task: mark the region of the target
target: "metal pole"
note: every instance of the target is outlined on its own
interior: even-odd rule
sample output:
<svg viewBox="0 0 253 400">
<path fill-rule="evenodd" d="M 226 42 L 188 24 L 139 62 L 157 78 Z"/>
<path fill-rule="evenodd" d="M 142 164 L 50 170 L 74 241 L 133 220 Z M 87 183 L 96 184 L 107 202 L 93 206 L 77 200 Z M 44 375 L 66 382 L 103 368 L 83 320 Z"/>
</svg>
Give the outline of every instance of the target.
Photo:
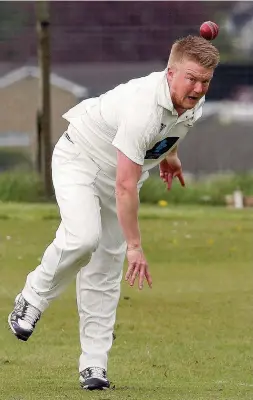
<svg viewBox="0 0 253 400">
<path fill-rule="evenodd" d="M 40 135 L 38 135 L 39 141 L 38 145 L 40 150 L 38 152 L 41 158 L 38 164 L 41 166 L 41 173 L 44 184 L 45 193 L 48 199 L 52 195 L 51 164 L 52 149 L 51 144 L 51 110 L 50 87 L 50 33 L 49 10 L 49 5 L 47 1 L 35 1 L 36 13 L 36 23 L 38 43 L 38 53 L 39 75 L 39 104 L 38 115 L 40 115 Z"/>
</svg>

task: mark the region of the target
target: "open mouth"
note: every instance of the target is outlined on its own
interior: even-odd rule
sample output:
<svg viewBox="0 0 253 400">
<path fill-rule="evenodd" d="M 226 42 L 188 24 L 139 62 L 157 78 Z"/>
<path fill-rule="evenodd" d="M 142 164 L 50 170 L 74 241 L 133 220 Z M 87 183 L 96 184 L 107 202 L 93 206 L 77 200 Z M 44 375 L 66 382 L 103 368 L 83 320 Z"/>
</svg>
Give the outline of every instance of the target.
<svg viewBox="0 0 253 400">
<path fill-rule="evenodd" d="M 192 96 L 188 96 L 188 100 L 189 99 L 192 101 L 197 101 L 198 99 L 198 97 Z"/>
</svg>

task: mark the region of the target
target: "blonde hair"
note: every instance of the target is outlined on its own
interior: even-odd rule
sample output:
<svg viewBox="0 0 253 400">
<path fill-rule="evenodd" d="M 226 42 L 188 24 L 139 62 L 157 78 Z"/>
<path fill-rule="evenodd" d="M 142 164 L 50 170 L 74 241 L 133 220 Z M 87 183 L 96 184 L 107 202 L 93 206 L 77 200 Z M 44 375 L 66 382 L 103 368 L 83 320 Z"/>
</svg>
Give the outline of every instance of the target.
<svg viewBox="0 0 253 400">
<path fill-rule="evenodd" d="M 206 68 L 216 68 L 219 62 L 220 58 L 218 49 L 209 41 L 199 36 L 193 36 L 189 35 L 189 36 L 176 40 L 172 46 L 170 55 L 168 63 L 168 67 L 171 67 L 177 63 L 180 63 L 187 59 L 188 60 L 194 61 Z"/>
</svg>

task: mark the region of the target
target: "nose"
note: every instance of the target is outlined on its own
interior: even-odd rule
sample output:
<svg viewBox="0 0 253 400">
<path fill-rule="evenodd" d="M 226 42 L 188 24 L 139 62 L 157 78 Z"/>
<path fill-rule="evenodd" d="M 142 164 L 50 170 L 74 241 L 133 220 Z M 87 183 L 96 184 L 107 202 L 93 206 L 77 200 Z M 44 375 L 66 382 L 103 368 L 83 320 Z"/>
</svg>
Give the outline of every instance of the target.
<svg viewBox="0 0 253 400">
<path fill-rule="evenodd" d="M 203 91 L 203 84 L 200 82 L 196 82 L 194 88 L 194 92 L 198 94 L 201 94 Z"/>
</svg>

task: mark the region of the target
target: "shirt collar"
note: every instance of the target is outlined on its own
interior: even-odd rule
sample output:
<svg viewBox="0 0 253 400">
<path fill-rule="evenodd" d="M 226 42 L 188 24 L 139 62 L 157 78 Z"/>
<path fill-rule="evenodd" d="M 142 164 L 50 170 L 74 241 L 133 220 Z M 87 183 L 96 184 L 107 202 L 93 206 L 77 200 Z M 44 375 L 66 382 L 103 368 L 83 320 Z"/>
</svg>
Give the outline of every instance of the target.
<svg viewBox="0 0 253 400">
<path fill-rule="evenodd" d="M 171 99 L 170 91 L 167 79 L 167 68 L 164 72 L 162 80 L 160 86 L 159 84 L 158 99 L 158 104 L 172 113 L 172 115 L 177 116 L 178 114 L 174 107 L 174 106 Z M 195 106 L 195 107 L 183 113 L 182 116 L 188 117 L 194 115 L 196 110 L 201 107 L 204 103 L 205 101 L 205 97 L 202 97 L 199 101 Z"/>
</svg>

